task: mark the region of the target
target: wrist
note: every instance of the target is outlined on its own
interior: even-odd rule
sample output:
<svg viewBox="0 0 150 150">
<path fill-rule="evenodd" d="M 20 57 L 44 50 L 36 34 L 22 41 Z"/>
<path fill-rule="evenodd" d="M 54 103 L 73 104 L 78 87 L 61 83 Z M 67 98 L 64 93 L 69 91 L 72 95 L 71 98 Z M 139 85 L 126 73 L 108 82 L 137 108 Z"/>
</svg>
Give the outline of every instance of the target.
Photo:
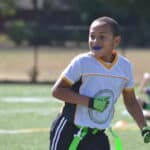
<svg viewBox="0 0 150 150">
<path fill-rule="evenodd" d="M 150 126 L 147 126 L 143 127 L 142 131 L 142 135 L 144 139 L 144 143 L 150 143 Z"/>
<path fill-rule="evenodd" d="M 94 100 L 93 98 L 89 98 L 88 107 L 93 109 L 95 107 L 93 105 L 95 104 L 93 104 Z"/>
<path fill-rule="evenodd" d="M 144 126 L 141 131 L 141 135 L 144 136 L 144 135 L 148 130 L 149 132 L 149 127 L 148 126 Z"/>
</svg>

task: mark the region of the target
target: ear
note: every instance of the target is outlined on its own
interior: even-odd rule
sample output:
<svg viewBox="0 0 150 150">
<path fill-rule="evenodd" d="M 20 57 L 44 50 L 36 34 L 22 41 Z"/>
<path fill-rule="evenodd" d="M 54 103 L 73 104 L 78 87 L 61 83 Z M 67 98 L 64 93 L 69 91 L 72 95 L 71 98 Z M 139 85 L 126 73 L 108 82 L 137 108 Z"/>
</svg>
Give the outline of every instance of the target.
<svg viewBox="0 0 150 150">
<path fill-rule="evenodd" d="M 120 36 L 116 36 L 114 39 L 114 46 L 116 47 L 120 44 L 121 38 Z"/>
</svg>

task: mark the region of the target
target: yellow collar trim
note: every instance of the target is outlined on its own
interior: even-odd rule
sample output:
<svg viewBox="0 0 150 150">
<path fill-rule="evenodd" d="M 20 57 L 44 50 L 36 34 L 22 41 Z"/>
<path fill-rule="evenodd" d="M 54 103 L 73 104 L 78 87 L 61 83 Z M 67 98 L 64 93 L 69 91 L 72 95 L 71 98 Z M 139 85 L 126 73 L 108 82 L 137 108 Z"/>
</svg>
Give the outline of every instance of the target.
<svg viewBox="0 0 150 150">
<path fill-rule="evenodd" d="M 116 51 L 114 55 L 115 55 L 115 56 L 114 60 L 110 63 L 105 62 L 102 58 L 97 59 L 102 65 L 108 69 L 111 69 L 116 63 L 118 59 L 118 55 Z"/>
</svg>

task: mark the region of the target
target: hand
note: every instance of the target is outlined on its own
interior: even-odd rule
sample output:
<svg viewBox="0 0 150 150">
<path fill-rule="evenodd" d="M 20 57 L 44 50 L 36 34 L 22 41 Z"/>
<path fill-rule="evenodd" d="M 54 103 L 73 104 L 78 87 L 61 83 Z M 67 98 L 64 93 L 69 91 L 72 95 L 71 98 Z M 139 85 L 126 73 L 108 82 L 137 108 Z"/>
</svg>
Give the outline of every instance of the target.
<svg viewBox="0 0 150 150">
<path fill-rule="evenodd" d="M 144 143 L 149 143 L 150 141 L 150 126 L 147 126 L 143 128 L 142 131 L 142 135 L 144 138 Z"/>
<path fill-rule="evenodd" d="M 105 96 L 101 96 L 103 97 L 91 98 L 89 102 L 89 107 L 96 110 L 100 112 L 103 112 L 107 107 L 109 103 L 109 98 L 111 97 Z"/>
</svg>

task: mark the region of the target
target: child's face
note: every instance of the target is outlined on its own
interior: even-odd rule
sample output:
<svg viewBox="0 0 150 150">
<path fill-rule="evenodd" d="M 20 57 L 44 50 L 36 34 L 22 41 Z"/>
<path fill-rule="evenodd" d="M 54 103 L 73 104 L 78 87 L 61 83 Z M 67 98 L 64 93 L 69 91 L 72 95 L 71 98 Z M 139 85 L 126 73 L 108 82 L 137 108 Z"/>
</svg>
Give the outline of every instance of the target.
<svg viewBox="0 0 150 150">
<path fill-rule="evenodd" d="M 112 52 L 117 45 L 118 45 L 120 41 L 120 37 L 118 36 L 114 36 L 111 29 L 110 25 L 104 22 L 93 22 L 90 28 L 89 33 L 89 47 L 93 54 L 97 57 L 103 57 L 107 56 L 106 57 L 112 54 Z"/>
</svg>

